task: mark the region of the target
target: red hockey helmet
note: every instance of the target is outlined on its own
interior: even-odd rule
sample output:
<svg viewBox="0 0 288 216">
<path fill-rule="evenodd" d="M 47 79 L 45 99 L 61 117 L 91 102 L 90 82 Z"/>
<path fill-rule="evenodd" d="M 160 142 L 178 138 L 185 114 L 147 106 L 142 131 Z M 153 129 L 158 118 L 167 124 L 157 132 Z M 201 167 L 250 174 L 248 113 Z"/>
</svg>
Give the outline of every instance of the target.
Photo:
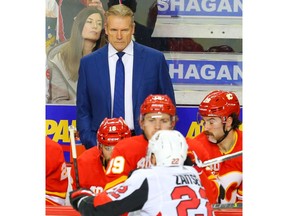
<svg viewBox="0 0 288 216">
<path fill-rule="evenodd" d="M 210 116 L 229 117 L 232 113 L 236 113 L 238 117 L 239 116 L 240 110 L 240 104 L 238 99 L 236 95 L 232 92 L 219 90 L 217 90 L 210 92 L 203 100 L 199 106 L 199 112 L 202 117 L 205 116 Z"/>
<path fill-rule="evenodd" d="M 166 95 L 156 94 L 152 95 L 152 94 L 145 99 L 141 106 L 140 112 L 142 116 L 148 113 L 166 113 L 172 116 L 175 116 L 176 114 L 176 108 L 171 99 Z"/>
<path fill-rule="evenodd" d="M 128 126 L 122 117 L 118 118 L 105 118 L 100 125 L 100 126 L 97 133 L 97 138 L 99 143 L 108 146 L 113 146 L 117 144 L 120 140 L 125 138 L 127 137 L 131 137 L 131 132 Z"/>
</svg>

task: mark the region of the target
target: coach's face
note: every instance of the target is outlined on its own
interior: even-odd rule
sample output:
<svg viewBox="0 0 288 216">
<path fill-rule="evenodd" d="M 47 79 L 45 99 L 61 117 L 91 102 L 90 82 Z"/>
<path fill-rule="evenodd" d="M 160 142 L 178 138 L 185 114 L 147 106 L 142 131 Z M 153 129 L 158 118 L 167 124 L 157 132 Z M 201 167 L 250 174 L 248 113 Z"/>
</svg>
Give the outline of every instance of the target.
<svg viewBox="0 0 288 216">
<path fill-rule="evenodd" d="M 105 33 L 107 34 L 109 43 L 119 52 L 124 50 L 128 45 L 131 42 L 133 34 L 134 34 L 135 24 L 131 22 L 131 17 L 127 16 L 128 17 L 124 17 L 112 15 L 107 18 L 107 21 L 105 25 Z"/>
</svg>

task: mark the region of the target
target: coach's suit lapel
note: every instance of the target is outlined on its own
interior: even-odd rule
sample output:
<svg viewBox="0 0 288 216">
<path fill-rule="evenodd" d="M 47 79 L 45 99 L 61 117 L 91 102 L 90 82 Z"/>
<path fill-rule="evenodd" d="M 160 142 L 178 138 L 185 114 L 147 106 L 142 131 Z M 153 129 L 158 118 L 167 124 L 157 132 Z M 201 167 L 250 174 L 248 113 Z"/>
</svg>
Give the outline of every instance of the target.
<svg viewBox="0 0 288 216">
<path fill-rule="evenodd" d="M 102 91 L 106 98 L 107 98 L 105 106 L 107 106 L 109 111 L 109 116 L 111 113 L 111 96 L 110 77 L 109 72 L 108 53 L 108 45 L 105 45 L 101 51 L 99 60 L 100 61 L 96 63 L 99 64 L 99 67 L 97 67 L 102 69 L 102 71 L 99 71 L 97 74 L 101 75 L 95 79 L 102 79 L 104 88 L 103 91 Z M 103 103 L 103 101 L 99 101 L 99 104 Z"/>
<path fill-rule="evenodd" d="M 136 43 L 134 41 L 134 54 L 133 73 L 133 81 L 132 88 L 133 106 L 133 110 L 136 110 L 138 96 L 139 90 L 140 85 L 141 87 L 142 76 L 144 72 L 145 53 L 143 49 Z"/>
</svg>

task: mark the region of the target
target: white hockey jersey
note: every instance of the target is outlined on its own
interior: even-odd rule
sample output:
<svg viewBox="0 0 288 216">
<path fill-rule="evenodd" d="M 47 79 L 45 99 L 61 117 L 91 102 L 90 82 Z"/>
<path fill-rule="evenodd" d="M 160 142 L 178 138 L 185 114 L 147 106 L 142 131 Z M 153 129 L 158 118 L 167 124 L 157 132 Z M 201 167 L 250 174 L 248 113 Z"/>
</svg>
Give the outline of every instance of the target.
<svg viewBox="0 0 288 216">
<path fill-rule="evenodd" d="M 211 205 L 206 197 L 205 189 L 202 187 L 198 173 L 192 166 L 174 167 L 156 167 L 158 166 L 147 169 L 139 169 L 134 171 L 126 181 L 94 197 L 90 197 L 82 201 L 79 207 L 79 211 L 84 215 L 120 215 L 126 212 L 129 216 L 133 215 L 154 216 L 191 216 L 195 215 L 208 216 L 213 216 L 214 214 Z"/>
</svg>

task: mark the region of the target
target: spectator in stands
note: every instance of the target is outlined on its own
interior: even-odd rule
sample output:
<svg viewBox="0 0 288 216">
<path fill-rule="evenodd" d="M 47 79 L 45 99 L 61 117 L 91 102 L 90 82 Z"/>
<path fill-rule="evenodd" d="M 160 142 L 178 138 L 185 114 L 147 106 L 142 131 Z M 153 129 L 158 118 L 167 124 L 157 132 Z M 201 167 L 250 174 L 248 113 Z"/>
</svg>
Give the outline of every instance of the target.
<svg viewBox="0 0 288 216">
<path fill-rule="evenodd" d="M 61 20 L 57 21 L 60 23 L 59 30 L 59 38 L 60 42 L 63 42 L 69 39 L 71 35 L 71 32 L 74 21 L 75 18 L 80 11 L 86 7 L 91 6 L 95 6 L 100 11 L 104 14 L 105 10 L 104 12 L 103 6 L 101 0 L 56 0 L 59 6 L 59 12 L 61 19 Z"/>
<path fill-rule="evenodd" d="M 104 24 L 102 13 L 95 7 L 87 7 L 82 10 L 79 13 L 75 18 L 72 29 L 71 38 L 67 41 L 55 47 L 49 51 L 47 58 L 48 66 L 50 70 L 50 103 L 57 104 L 76 104 L 76 88 L 78 80 L 78 71 L 81 58 L 89 54 L 95 50 L 103 46 L 106 42 L 103 30 Z"/>
</svg>

